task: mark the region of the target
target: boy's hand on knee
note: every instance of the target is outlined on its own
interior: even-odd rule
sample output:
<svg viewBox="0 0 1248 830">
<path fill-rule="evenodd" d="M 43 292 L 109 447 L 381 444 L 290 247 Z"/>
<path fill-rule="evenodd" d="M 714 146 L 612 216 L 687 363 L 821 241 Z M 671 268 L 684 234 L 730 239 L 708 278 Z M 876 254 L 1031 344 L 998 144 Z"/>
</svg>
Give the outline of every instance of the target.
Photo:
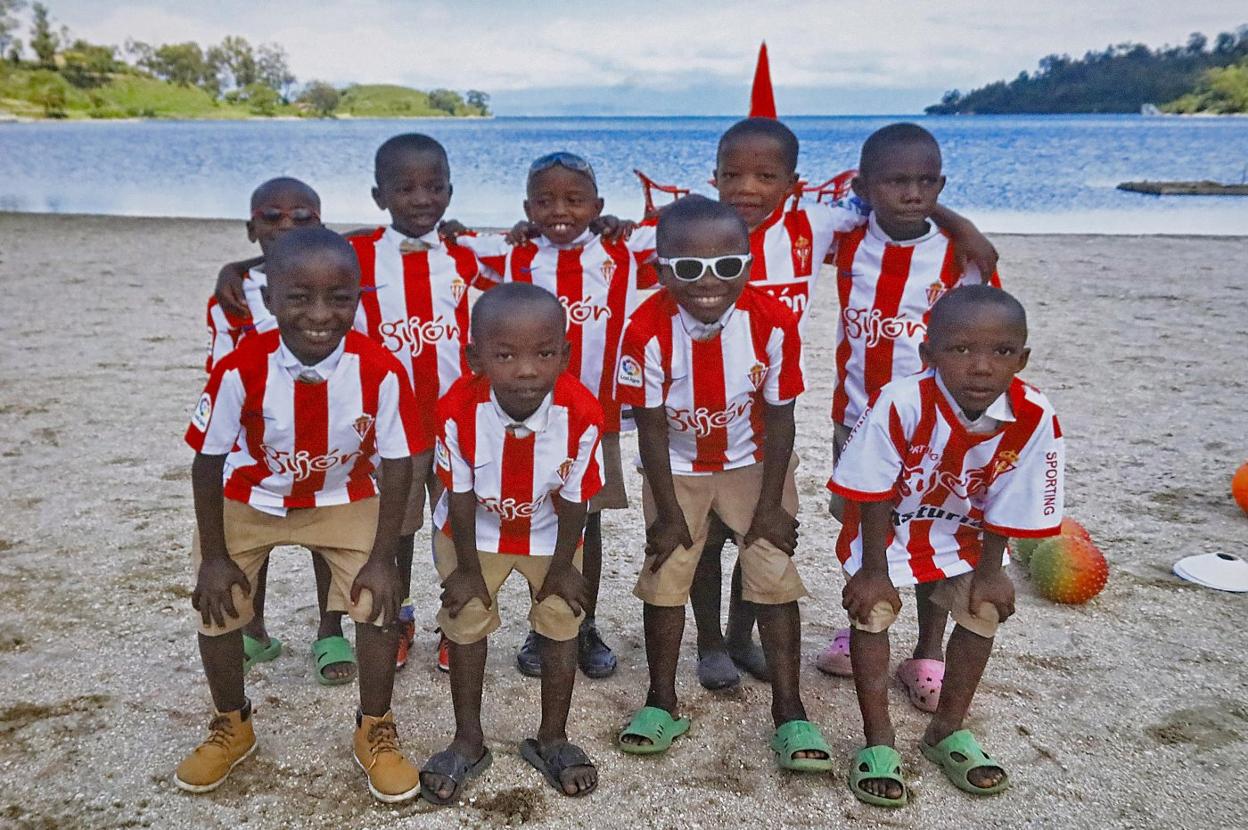
<svg viewBox="0 0 1248 830">
<path fill-rule="evenodd" d="M 487 610 L 491 605 L 490 595 L 482 574 L 479 570 L 469 572 L 457 567 L 442 583 L 441 603 L 452 618 L 457 617 L 464 607 L 474 598 L 480 599 Z"/>
<path fill-rule="evenodd" d="M 379 622 L 382 626 L 397 621 L 400 605 L 402 601 L 400 580 L 397 565 L 393 559 L 386 557 L 370 557 L 357 575 L 351 587 L 350 596 L 352 604 L 359 604 L 363 590 L 368 590 L 371 595 L 371 613 L 368 622 Z"/>
<path fill-rule="evenodd" d="M 588 227 L 593 232 L 599 234 L 603 241 L 614 242 L 628 239 L 637 225 L 632 220 L 623 220 L 613 215 L 601 215 L 590 222 Z"/>
<path fill-rule="evenodd" d="M 899 612 L 902 604 L 898 593 L 887 572 L 871 570 L 864 567 L 850 577 L 843 590 L 843 605 L 852 619 L 864 624 L 869 621 L 872 609 L 880 602 L 887 602 L 892 606 L 894 613 Z"/>
<path fill-rule="evenodd" d="M 239 585 L 244 594 L 250 595 L 251 591 L 250 583 L 242 569 L 232 560 L 225 556 L 205 558 L 200 565 L 196 587 L 192 595 L 192 605 L 195 610 L 199 611 L 204 625 L 221 627 L 226 624 L 226 615 L 237 619 L 240 615 L 234 604 L 232 590 L 233 585 Z"/>
<path fill-rule="evenodd" d="M 660 515 L 646 530 L 645 556 L 654 559 L 649 568 L 652 573 L 657 572 L 678 547 L 691 548 L 693 543 L 684 515 L 669 517 Z"/>
<path fill-rule="evenodd" d="M 542 233 L 539 228 L 535 223 L 525 220 L 516 223 L 505 236 L 505 241 L 512 246 L 523 244 L 529 240 L 538 236 Z"/>
<path fill-rule="evenodd" d="M 749 547 L 755 541 L 761 539 L 767 541 L 791 557 L 796 551 L 799 521 L 781 508 L 756 511 L 752 518 L 751 525 L 743 540 L 745 547 Z"/>
<path fill-rule="evenodd" d="M 538 603 L 551 596 L 558 596 L 565 600 L 574 614 L 579 616 L 588 602 L 588 587 L 582 574 L 571 564 L 564 566 L 551 566 L 535 598 Z"/>
<path fill-rule="evenodd" d="M 1012 581 L 1004 570 L 997 569 L 987 572 L 975 571 L 971 582 L 969 594 L 969 607 L 972 613 L 977 613 L 981 604 L 986 603 L 995 606 L 999 620 L 1003 622 L 1015 613 L 1015 591 Z"/>
</svg>

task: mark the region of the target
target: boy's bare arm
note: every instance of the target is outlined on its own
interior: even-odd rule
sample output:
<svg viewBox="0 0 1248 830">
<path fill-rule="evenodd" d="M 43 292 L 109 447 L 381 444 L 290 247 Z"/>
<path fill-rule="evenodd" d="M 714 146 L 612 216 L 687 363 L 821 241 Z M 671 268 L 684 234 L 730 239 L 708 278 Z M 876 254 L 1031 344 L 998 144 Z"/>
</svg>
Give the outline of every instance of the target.
<svg viewBox="0 0 1248 830">
<path fill-rule="evenodd" d="M 223 513 L 224 506 L 223 477 L 226 455 L 206 455 L 198 452 L 192 465 L 192 484 L 201 555 L 201 563 L 191 603 L 200 614 L 205 626 L 226 624 L 226 615 L 237 619 L 240 615 L 233 601 L 232 586 L 237 583 L 245 594 L 250 594 L 251 587 L 243 571 L 229 556 L 225 541 Z"/>
<path fill-rule="evenodd" d="M 456 556 L 456 569 L 442 582 L 443 590 L 440 599 L 452 618 L 456 616 L 473 597 L 480 599 L 487 609 L 491 606 L 489 593 L 482 574 L 476 541 L 475 526 L 477 503 L 475 491 L 457 492 L 451 491 L 449 495 L 449 519 Z"/>
<path fill-rule="evenodd" d="M 952 237 L 955 243 L 954 253 L 960 268 L 965 269 L 967 262 L 975 264 L 985 282 L 996 271 L 999 255 L 995 247 L 970 220 L 942 205 L 938 204 L 931 215 L 932 220 Z"/>
<path fill-rule="evenodd" d="M 765 444 L 763 455 L 763 477 L 759 501 L 755 509 L 750 527 L 743 541 L 747 548 L 755 539 L 765 539 L 790 556 L 794 555 L 796 549 L 798 521 L 782 507 L 783 490 L 793 450 L 795 432 L 794 401 L 781 406 L 764 403 Z"/>
<path fill-rule="evenodd" d="M 539 603 L 547 597 L 553 595 L 561 597 L 567 602 L 574 614 L 579 615 L 588 601 L 588 589 L 582 574 L 574 566 L 574 556 L 584 530 L 588 507 L 587 502 L 569 502 L 556 494 L 552 498 L 558 517 L 558 525 L 555 550 L 546 576 L 535 598 Z"/>
<path fill-rule="evenodd" d="M 670 464 L 666 414 L 662 406 L 648 408 L 633 407 L 633 411 L 638 431 L 639 452 L 645 477 L 656 507 L 656 519 L 646 530 L 646 556 L 655 558 L 649 569 L 655 573 L 678 546 L 692 547 L 692 541 L 685 517 L 677 499 Z"/>
<path fill-rule="evenodd" d="M 221 268 L 218 274 L 214 292 L 216 299 L 227 312 L 239 316 L 249 316 L 250 312 L 243 288 L 243 278 L 247 271 L 262 264 L 265 258 L 261 256 L 241 261 L 228 263 Z"/>
<path fill-rule="evenodd" d="M 843 592 L 843 606 L 853 619 L 863 622 L 867 621 L 874 606 L 880 602 L 889 602 L 896 613 L 901 609 L 901 601 L 889 575 L 887 558 L 888 534 L 890 529 L 893 505 L 890 500 L 858 503 L 861 517 L 863 560 L 860 569 L 848 579 Z"/>
<path fill-rule="evenodd" d="M 382 458 L 379 473 L 379 515 L 373 546 L 368 559 L 359 572 L 351 587 L 350 594 L 352 603 L 359 603 L 363 590 L 369 590 L 371 597 L 372 621 L 380 620 L 383 625 L 395 622 L 402 599 L 396 557 L 398 539 L 412 481 L 412 458 L 404 457 L 396 459 Z"/>
<path fill-rule="evenodd" d="M 1004 621 L 1015 612 L 1015 593 L 1013 583 L 1002 567 L 1007 538 L 985 530 L 983 537 L 982 551 L 975 569 L 971 585 L 969 606 L 973 613 L 981 603 L 988 603 L 995 606 L 1000 621 Z"/>
</svg>

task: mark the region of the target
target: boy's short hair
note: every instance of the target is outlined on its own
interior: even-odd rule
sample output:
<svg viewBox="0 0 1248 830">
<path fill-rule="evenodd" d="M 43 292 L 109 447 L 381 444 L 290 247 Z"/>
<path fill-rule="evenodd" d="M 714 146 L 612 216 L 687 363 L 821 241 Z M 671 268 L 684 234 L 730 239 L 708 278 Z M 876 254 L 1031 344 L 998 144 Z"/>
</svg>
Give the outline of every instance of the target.
<svg viewBox="0 0 1248 830">
<path fill-rule="evenodd" d="M 554 294 L 539 286 L 530 283 L 510 282 L 498 286 L 483 294 L 473 306 L 470 322 L 470 337 L 475 341 L 488 334 L 499 320 L 505 317 L 513 317 L 523 313 L 550 313 L 553 320 L 557 320 L 562 328 L 565 324 L 566 314 L 562 305 Z"/>
<path fill-rule="evenodd" d="M 799 152 L 799 142 L 793 131 L 777 119 L 750 117 L 737 122 L 730 127 L 721 135 L 717 147 L 717 161 L 726 145 L 737 139 L 749 136 L 764 136 L 773 139 L 779 143 L 789 171 L 796 171 Z"/>
<path fill-rule="evenodd" d="M 535 176 L 545 171 L 557 166 L 585 176 L 591 183 L 597 193 L 597 180 L 592 166 L 581 156 L 565 151 L 556 151 L 542 156 L 533 161 L 529 169 L 526 181 L 526 187 L 530 186 Z"/>
<path fill-rule="evenodd" d="M 933 340 L 949 327 L 957 324 L 965 311 L 969 308 L 994 305 L 1002 309 L 1022 331 L 1025 339 L 1027 330 L 1027 322 L 1025 308 L 1016 298 L 1004 290 L 993 286 L 980 284 L 978 285 L 964 285 L 942 295 L 932 307 L 928 321 L 927 338 Z"/>
<path fill-rule="evenodd" d="M 303 181 L 296 178 L 283 176 L 270 179 L 257 186 L 250 196 L 250 207 L 254 212 L 260 204 L 275 192 L 288 189 L 298 191 L 305 196 L 320 209 L 320 197 L 314 189 Z"/>
<path fill-rule="evenodd" d="M 384 169 L 391 165 L 403 153 L 432 153 L 438 155 L 449 174 L 449 159 L 443 145 L 435 139 L 427 135 L 418 133 L 407 133 L 394 136 L 384 142 L 376 151 L 374 169 L 375 178 L 380 178 Z"/>
<path fill-rule="evenodd" d="M 749 237 L 748 227 L 736 209 L 730 205 L 695 194 L 691 194 L 677 200 L 661 210 L 656 231 L 656 249 L 661 252 L 665 252 L 676 234 L 688 223 L 702 221 L 726 221 L 739 227 L 742 238 L 748 241 Z"/>
<path fill-rule="evenodd" d="M 269 282 L 279 281 L 312 258 L 333 258 L 351 269 L 359 279 L 359 264 L 353 248 L 340 234 L 322 226 L 295 228 L 277 238 L 267 252 L 265 272 Z"/>
<path fill-rule="evenodd" d="M 940 155 L 940 147 L 935 137 L 927 130 L 917 124 L 905 122 L 886 125 L 872 133 L 863 144 L 860 155 L 859 172 L 869 174 L 877 168 L 892 148 L 902 144 L 916 143 L 929 144 Z"/>
</svg>

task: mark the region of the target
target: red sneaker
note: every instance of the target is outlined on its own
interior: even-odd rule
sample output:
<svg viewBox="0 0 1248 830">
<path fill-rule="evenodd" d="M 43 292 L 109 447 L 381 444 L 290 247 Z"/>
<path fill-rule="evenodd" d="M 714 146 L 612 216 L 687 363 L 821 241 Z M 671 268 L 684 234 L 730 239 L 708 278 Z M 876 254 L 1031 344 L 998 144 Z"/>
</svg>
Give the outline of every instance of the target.
<svg viewBox="0 0 1248 830">
<path fill-rule="evenodd" d="M 439 631 L 439 641 L 437 651 L 437 669 L 442 672 L 449 673 L 450 669 L 450 651 L 449 647 L 450 643 L 449 639 Z"/>
<path fill-rule="evenodd" d="M 409 652 L 414 639 L 415 627 L 414 622 L 404 622 L 400 630 L 400 638 L 396 655 L 395 670 L 400 670 L 404 668 L 408 661 Z"/>
</svg>

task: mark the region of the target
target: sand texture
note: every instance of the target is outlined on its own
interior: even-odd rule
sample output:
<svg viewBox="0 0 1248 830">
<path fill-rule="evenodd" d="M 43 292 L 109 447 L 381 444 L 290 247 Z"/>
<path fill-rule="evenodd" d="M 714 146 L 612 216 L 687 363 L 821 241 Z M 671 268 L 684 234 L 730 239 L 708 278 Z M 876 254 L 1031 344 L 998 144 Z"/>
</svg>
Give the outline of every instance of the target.
<svg viewBox="0 0 1248 830">
<path fill-rule="evenodd" d="M 459 808 L 436 810 L 421 801 L 395 808 L 376 806 L 348 752 L 356 690 L 317 686 L 310 654 L 315 612 L 310 563 L 301 550 L 278 551 L 269 590 L 269 629 L 288 644 L 285 655 L 248 675 L 261 746 L 214 795 L 188 796 L 170 784 L 172 767 L 202 737 L 211 708 L 196 649 L 190 605 L 191 454 L 180 437 L 203 384 L 204 304 L 220 262 L 250 254 L 241 223 L 0 214 L 0 456 L 0 826 L 37 828 L 304 827 L 820 827 L 846 825 L 917 827 L 1248 827 L 1248 596 L 1215 592 L 1176 580 L 1169 566 L 1184 554 L 1224 550 L 1248 555 L 1248 520 L 1229 497 L 1229 476 L 1248 456 L 1247 242 L 1236 238 L 1009 236 L 999 238 L 1004 281 L 1030 309 L 1033 356 L 1025 376 L 1046 391 L 1059 410 L 1068 443 L 1068 512 L 1087 525 L 1112 565 L 1109 586 L 1087 606 L 1063 607 L 1039 598 L 1018 566 L 1019 614 L 1001 633 L 968 723 L 1014 778 L 1007 795 L 978 801 L 957 791 L 916 750 L 925 720 L 895 688 L 892 709 L 914 797 L 910 808 L 892 813 L 857 803 L 845 784 L 844 767 L 861 738 L 852 683 L 821 676 L 810 661 L 844 619 L 824 483 L 830 470 L 835 297 L 828 274 L 815 304 L 806 357 L 810 389 L 798 409 L 803 575 L 814 596 L 802 604 L 805 703 L 833 747 L 839 769 L 830 776 L 799 776 L 778 771 L 769 748 L 768 687 L 750 680 L 728 696 L 706 693 L 695 683 L 691 619 L 682 655 L 680 693 L 694 729 L 665 758 L 635 758 L 616 751 L 612 737 L 645 695 L 640 603 L 630 594 L 643 543 L 640 509 L 606 514 L 607 558 L 599 620 L 621 660 L 609 681 L 578 681 L 570 729 L 600 765 L 602 785 L 588 800 L 563 799 L 517 756 L 516 744 L 536 730 L 539 684 L 516 674 L 511 661 L 524 629 L 525 596 L 518 582 L 503 591 L 504 627 L 494 638 L 487 671 L 486 730 L 497 759 Z M 418 761 L 444 746 L 452 731 L 448 682 L 433 667 L 435 584 L 426 529 L 419 538 L 414 588 L 422 613 L 415 656 L 396 683 L 395 708 L 407 752 Z M 902 593 L 906 605 L 893 637 L 894 664 L 913 646 L 913 594 Z"/>
</svg>

